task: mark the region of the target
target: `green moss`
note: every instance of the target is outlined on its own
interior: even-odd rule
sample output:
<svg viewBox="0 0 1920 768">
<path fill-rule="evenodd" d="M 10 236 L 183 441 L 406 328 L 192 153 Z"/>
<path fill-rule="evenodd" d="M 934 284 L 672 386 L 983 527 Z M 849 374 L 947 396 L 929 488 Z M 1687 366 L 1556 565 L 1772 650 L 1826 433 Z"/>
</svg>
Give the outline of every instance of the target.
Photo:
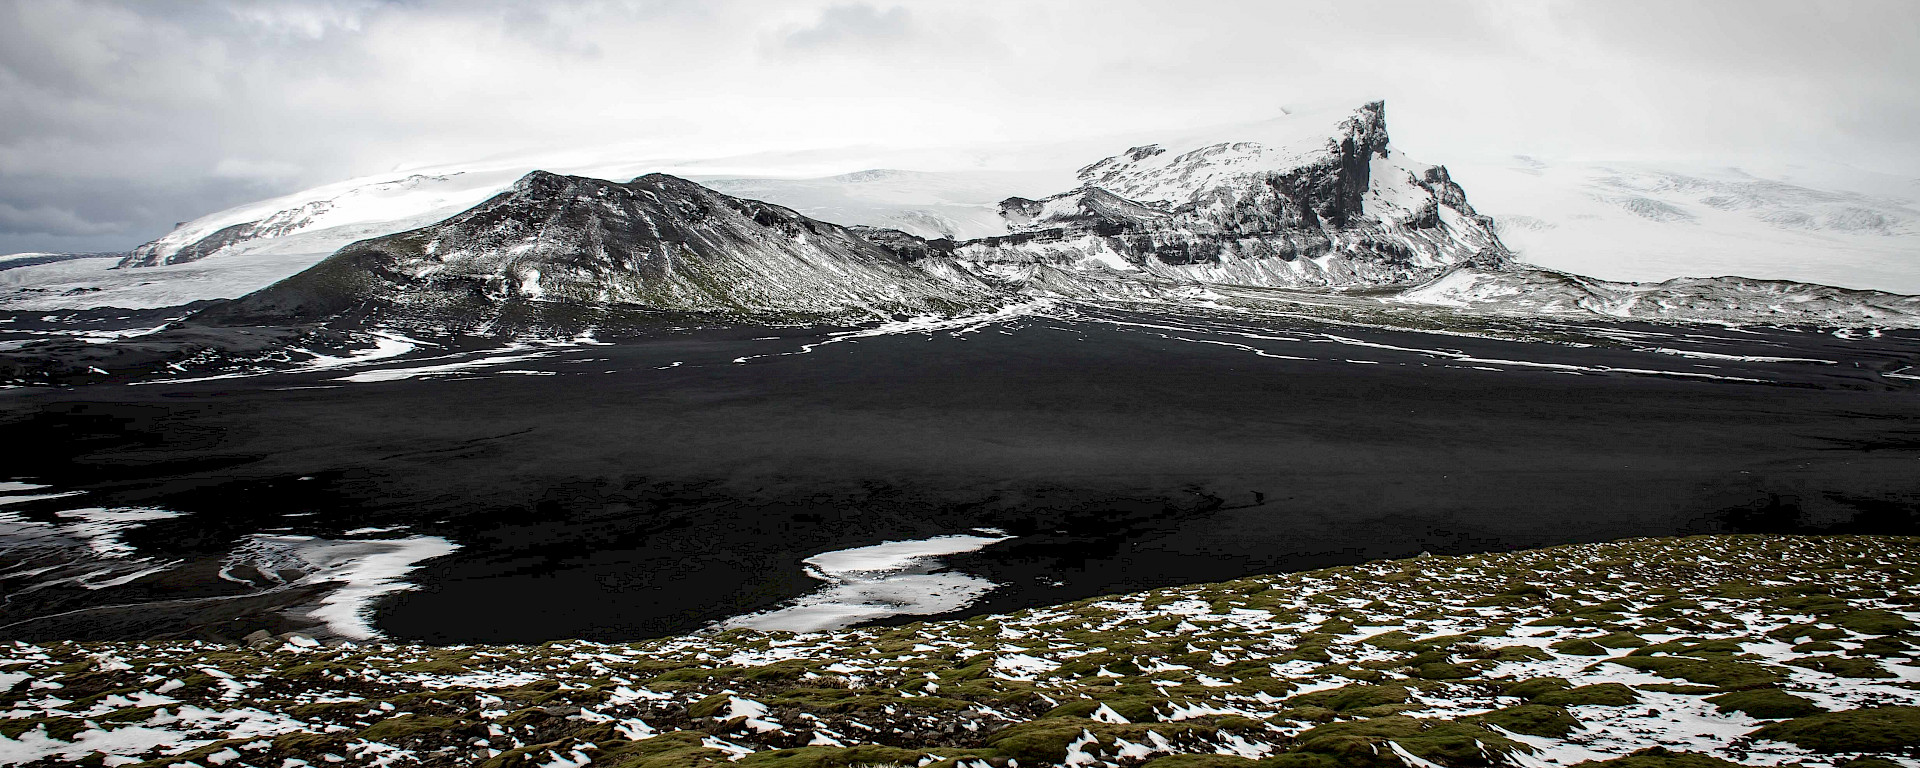
<svg viewBox="0 0 1920 768">
<path fill-rule="evenodd" d="M 1888 706 L 1811 715 L 1768 725 L 1750 733 L 1752 737 L 1789 743 L 1818 752 L 1868 752 L 1901 749 L 1920 746 L 1920 707 Z"/>
<path fill-rule="evenodd" d="M 339 662 L 328 660 L 299 665 L 281 671 L 276 675 L 283 679 L 308 680 L 322 679 L 331 676 L 342 676 L 357 673 L 355 669 Z"/>
<path fill-rule="evenodd" d="M 1912 646 L 1905 641 L 1892 637 L 1872 637 L 1862 640 L 1859 648 L 1849 651 L 1849 655 L 1867 655 L 1888 657 L 1908 655 L 1912 650 Z M 1821 649 L 1825 650 L 1837 650 L 1835 649 Z"/>
<path fill-rule="evenodd" d="M 598 768 L 692 768 L 729 765 L 726 752 L 702 746 L 706 733 L 678 731 L 639 741 L 630 741 L 608 746 L 600 756 L 595 757 L 592 764 Z M 481 768 L 507 768 L 520 763 L 503 759 L 515 753 L 509 752 L 483 763 Z M 526 753 L 545 745 L 515 751 Z"/>
<path fill-rule="evenodd" d="M 727 694 L 715 694 L 703 698 L 689 705 L 687 711 L 690 716 L 700 718 L 715 717 L 724 709 L 728 708 L 732 697 Z"/>
<path fill-rule="evenodd" d="M 123 768 L 159 768 L 166 766 L 200 765 L 206 763 L 206 758 L 214 754 L 249 743 L 253 739 L 226 739 L 185 751 L 145 762 L 128 764 Z M 84 760 L 79 765 L 86 765 Z M 96 764 L 104 765 L 104 761 Z"/>
<path fill-rule="evenodd" d="M 343 750 L 350 738 L 344 734 L 325 734 L 306 732 L 297 732 L 274 737 L 272 744 L 272 751 L 279 756 L 310 758 L 326 753 L 337 753 Z"/>
<path fill-rule="evenodd" d="M 1601 637 L 1592 638 L 1592 642 L 1604 647 L 1612 649 L 1619 649 L 1643 647 L 1648 645 L 1648 641 L 1631 632 L 1617 631 Z"/>
<path fill-rule="evenodd" d="M 1564 737 L 1579 727 L 1579 721 L 1564 709 L 1559 707 L 1534 704 L 1527 704 L 1486 712 L 1471 719 L 1492 724 L 1513 732 L 1529 735 L 1555 737 Z"/>
<path fill-rule="evenodd" d="M 1905 768 L 1900 764 L 1884 758 L 1870 757 L 1862 757 L 1839 764 L 1839 768 Z"/>
<path fill-rule="evenodd" d="M 689 667 L 673 670 L 656 676 L 649 681 L 649 686 L 656 682 L 694 682 L 738 679 L 745 671 L 736 667 L 705 668 Z"/>
<path fill-rule="evenodd" d="M 1778 684 L 1786 679 L 1786 672 L 1768 665 L 1736 660 L 1707 660 L 1668 656 L 1628 656 L 1607 660 L 1609 664 L 1615 664 L 1672 678 L 1684 679 L 1690 682 L 1733 689 L 1759 687 Z"/>
<path fill-rule="evenodd" d="M 1805 717 L 1826 711 L 1807 699 L 1790 694 L 1777 688 L 1762 688 L 1716 695 L 1705 700 L 1716 704 L 1721 713 L 1738 711 L 1759 719 L 1776 719 Z"/>
<path fill-rule="evenodd" d="M 1391 685 L 1353 684 L 1337 688 L 1312 692 L 1294 697 L 1287 702 L 1293 707 L 1314 706 L 1323 707 L 1336 711 L 1346 711 L 1375 706 L 1406 703 L 1409 699 L 1405 686 Z"/>
<path fill-rule="evenodd" d="M 417 736 L 429 733 L 454 731 L 467 724 L 451 718 L 411 714 L 407 714 L 381 721 L 361 731 L 359 736 L 370 741 L 389 741 Z"/>
<path fill-rule="evenodd" d="M 746 679 L 759 682 L 786 681 L 797 679 L 809 671 L 809 663 L 802 661 L 792 660 L 751 668 L 742 676 Z"/>
<path fill-rule="evenodd" d="M 1639 698 L 1631 688 L 1621 683 L 1603 683 L 1562 690 L 1548 691 L 1533 698 L 1534 703 L 1555 706 L 1592 705 L 1611 706 L 1628 706 L 1638 702 Z"/>
<path fill-rule="evenodd" d="M 1739 640 L 1725 639 L 1684 638 L 1638 648 L 1629 655 L 1644 656 L 1660 654 L 1709 658 L 1734 656 L 1743 653 L 1743 648 Z"/>
<path fill-rule="evenodd" d="M 1303 660 L 1318 663 L 1327 663 L 1331 661 L 1331 657 L 1325 644 L 1302 644 L 1294 649 L 1291 653 L 1276 660 L 1281 662 L 1293 660 Z"/>
<path fill-rule="evenodd" d="M 1841 677 L 1864 679 L 1892 678 L 1897 676 L 1872 659 L 1843 657 L 1827 655 L 1825 656 L 1809 656 L 1786 661 L 1790 665 L 1815 670 Z"/>
<path fill-rule="evenodd" d="M 1740 764 L 1697 753 L 1671 751 L 1663 747 L 1650 747 L 1627 756 L 1604 761 L 1589 761 L 1577 764 L 1574 768 L 1675 768 L 1747 768 Z"/>
<path fill-rule="evenodd" d="M 1415 643 L 1411 634 L 1401 630 L 1393 630 L 1362 639 L 1362 643 L 1387 650 L 1416 653 L 1427 650 L 1432 646 L 1426 644 Z"/>
<path fill-rule="evenodd" d="M 1110 744 L 1115 736 L 1139 743 L 1150 730 L 1170 737 L 1197 732 L 1212 734 L 1214 729 L 1199 721 L 1161 724 L 1107 724 L 1079 718 L 1044 718 L 1010 726 L 990 736 L 985 743 L 1001 754 L 1024 762 L 1057 763 L 1064 761 L 1068 745 L 1081 738 L 1083 733 L 1092 733 L 1104 744 Z"/>
<path fill-rule="evenodd" d="M 469 660 L 451 658 L 442 658 L 410 663 L 399 668 L 405 671 L 438 674 L 459 674 L 465 672 L 469 666 Z"/>
<path fill-rule="evenodd" d="M 1508 684 L 1501 692 L 1505 695 L 1530 700 L 1547 692 L 1569 689 L 1573 687 L 1569 681 L 1558 677 L 1538 677 Z"/>
<path fill-rule="evenodd" d="M 851 747 L 829 747 L 817 746 L 763 751 L 744 757 L 734 764 L 743 768 L 841 768 L 859 765 L 912 765 L 927 752 L 874 745 L 862 745 Z"/>
<path fill-rule="evenodd" d="M 1433 680 L 1449 680 L 1462 679 L 1474 676 L 1482 669 L 1483 665 L 1473 664 L 1460 664 L 1440 662 L 1430 662 L 1414 667 L 1412 671 L 1413 676 L 1424 679 Z"/>
<path fill-rule="evenodd" d="M 1916 628 L 1915 623 L 1896 613 L 1878 609 L 1872 609 L 1840 613 L 1827 617 L 1827 621 L 1837 626 L 1856 633 L 1871 635 L 1886 635 L 1911 631 Z"/>
<path fill-rule="evenodd" d="M 1156 710 L 1169 702 L 1164 699 L 1133 697 L 1120 697 L 1095 700 L 1090 699 L 1065 703 L 1046 713 L 1043 717 L 1060 717 L 1089 718 L 1103 703 L 1130 722 L 1139 723 L 1159 720 Z"/>
<path fill-rule="evenodd" d="M 1651 684 L 1641 684 L 1633 686 L 1639 690 L 1684 695 L 1707 695 L 1725 692 L 1726 689 L 1716 686 L 1681 684 L 1655 683 Z"/>
<path fill-rule="evenodd" d="M 18 739 L 21 734 L 43 726 L 50 737 L 64 741 L 71 741 L 77 733 L 88 728 L 85 720 L 69 717 L 38 717 L 34 718 L 0 720 L 0 733 L 9 738 Z"/>
<path fill-rule="evenodd" d="M 1488 753 L 1503 753 L 1524 748 L 1477 724 L 1471 723 L 1391 716 L 1358 721 L 1339 722 L 1318 726 L 1299 735 L 1297 753 L 1325 755 L 1339 766 L 1397 768 L 1403 764 L 1385 743 L 1390 741 L 1418 757 L 1451 766 L 1489 766 Z"/>
<path fill-rule="evenodd" d="M 353 700 L 349 701 L 314 703 L 299 705 L 288 710 L 289 714 L 301 719 L 322 719 L 361 714 L 377 706 L 369 700 Z"/>
<path fill-rule="evenodd" d="M 1489 650 L 1487 655 L 1480 657 L 1497 662 L 1532 661 L 1547 661 L 1553 658 L 1551 654 L 1544 650 L 1530 646 L 1503 646 Z"/>
<path fill-rule="evenodd" d="M 1772 603 L 1776 609 L 1790 612 L 1820 615 L 1844 611 L 1848 606 L 1846 601 L 1827 595 L 1807 595 L 1776 600 Z"/>
<path fill-rule="evenodd" d="M 1245 676 L 1237 683 L 1227 689 L 1234 693 L 1249 695 L 1256 694 L 1265 694 L 1270 696 L 1283 697 L 1295 690 L 1298 686 L 1290 681 L 1263 675 Z"/>
<path fill-rule="evenodd" d="M 1828 641 L 1809 641 L 1792 646 L 1792 650 L 1798 653 L 1813 653 L 1843 651 L 1844 647 L 1836 643 Z"/>
<path fill-rule="evenodd" d="M 1608 655 L 1609 650 L 1591 639 L 1581 638 L 1574 638 L 1551 643 L 1550 648 L 1561 653 L 1573 655 L 1598 656 Z"/>
<path fill-rule="evenodd" d="M 1792 642 L 1802 637 L 1815 641 L 1829 641 L 1844 638 L 1848 634 L 1845 630 L 1837 628 L 1822 628 L 1812 624 L 1791 624 L 1766 632 L 1767 637 L 1784 642 Z"/>
<path fill-rule="evenodd" d="M 1177 754 L 1155 758 L 1143 764 L 1142 768 L 1252 768 L 1263 764 L 1247 758 L 1230 755 L 1206 754 Z"/>
</svg>

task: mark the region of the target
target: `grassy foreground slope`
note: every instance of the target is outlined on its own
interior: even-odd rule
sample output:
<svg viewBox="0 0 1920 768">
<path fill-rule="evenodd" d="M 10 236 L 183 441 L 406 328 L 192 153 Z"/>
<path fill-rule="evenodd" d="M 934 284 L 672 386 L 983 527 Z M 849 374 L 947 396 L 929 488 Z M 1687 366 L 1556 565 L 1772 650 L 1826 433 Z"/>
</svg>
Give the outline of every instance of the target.
<svg viewBox="0 0 1920 768">
<path fill-rule="evenodd" d="M 1331 768 L 1335 766 L 1537 766 L 1615 760 L 1624 768 L 1705 768 L 1729 761 L 1752 765 L 1913 765 L 1920 754 L 1919 538 L 1726 536 L 1631 541 L 1465 557 L 1427 557 L 1100 598 L 1004 616 L 806 635 L 738 631 L 624 645 L 565 642 L 523 647 L 314 646 L 297 642 L 266 651 L 204 644 L 15 644 L 0 653 L 0 764 L 261 766 L 420 765 L 814 768 L 867 765 L 959 767 L 1152 765 L 1156 768 Z"/>
</svg>

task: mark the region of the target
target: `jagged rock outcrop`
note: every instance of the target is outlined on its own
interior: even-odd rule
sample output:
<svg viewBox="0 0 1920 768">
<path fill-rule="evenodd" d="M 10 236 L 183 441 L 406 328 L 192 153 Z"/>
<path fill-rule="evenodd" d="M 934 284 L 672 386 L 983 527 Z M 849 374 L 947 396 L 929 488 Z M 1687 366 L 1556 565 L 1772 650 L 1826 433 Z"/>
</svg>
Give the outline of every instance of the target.
<svg viewBox="0 0 1920 768">
<path fill-rule="evenodd" d="M 1021 283 L 1030 275 L 1046 275 L 1044 292 L 1074 295 L 1074 275 L 1081 275 L 1087 292 L 1110 294 L 1116 272 L 1152 283 L 1297 287 L 1405 284 L 1428 280 L 1463 264 L 1501 270 L 1511 262 L 1489 219 L 1477 213 L 1443 167 L 1414 163 L 1390 147 L 1382 103 L 1374 102 L 1332 121 L 1324 115 L 1279 120 L 1262 140 L 1189 142 L 1185 147 L 1141 146 L 1086 166 L 1078 173 L 1084 187 L 1042 199 L 1008 198 L 999 207 L 1011 234 L 957 243 L 950 250 L 958 264 Z M 949 250 L 894 235 L 879 241 L 902 255 Z"/>
</svg>

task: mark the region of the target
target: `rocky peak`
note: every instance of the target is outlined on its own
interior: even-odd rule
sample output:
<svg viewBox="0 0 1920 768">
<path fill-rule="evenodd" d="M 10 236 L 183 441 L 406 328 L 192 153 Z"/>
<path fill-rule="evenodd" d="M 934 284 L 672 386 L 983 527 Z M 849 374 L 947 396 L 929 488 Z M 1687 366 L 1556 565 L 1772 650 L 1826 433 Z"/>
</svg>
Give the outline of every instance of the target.
<svg viewBox="0 0 1920 768">
<path fill-rule="evenodd" d="M 981 288 L 925 275 L 893 252 L 839 226 L 811 219 L 781 206 L 731 197 L 678 177 L 654 172 L 623 183 L 535 170 L 483 204 L 434 225 L 356 243 L 309 270 L 241 301 L 262 311 L 301 316 L 332 313 L 371 302 L 413 315 L 484 314 L 504 305 L 630 305 L 672 310 L 820 314 L 922 311 L 979 301 Z"/>
</svg>

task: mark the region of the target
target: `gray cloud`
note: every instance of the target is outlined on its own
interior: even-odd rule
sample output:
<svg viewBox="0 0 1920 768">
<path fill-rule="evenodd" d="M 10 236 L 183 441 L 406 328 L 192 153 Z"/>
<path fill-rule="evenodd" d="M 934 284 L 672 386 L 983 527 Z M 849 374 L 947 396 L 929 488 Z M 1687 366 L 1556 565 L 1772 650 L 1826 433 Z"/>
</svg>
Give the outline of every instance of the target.
<svg viewBox="0 0 1920 768">
<path fill-rule="evenodd" d="M 1908 0 L 1814 3 L 1756 0 L 1566 2 L 1562 0 L 1349 0 L 1343 3 L 1122 0 L 928 0 L 905 5 L 759 0 L 573 0 L 536 4 L 491 0 L 213 0 L 173 3 L 96 0 L 0 0 L 0 234 L 0 250 L 126 248 L 218 208 L 401 165 L 449 162 L 523 150 L 625 145 L 636 157 L 713 156 L 802 147 L 963 144 L 1099 135 L 1271 117 L 1284 104 L 1387 98 L 1397 144 L 1429 161 L 1529 154 L 1547 158 L 1830 159 L 1915 177 L 1920 169 L 1920 8 Z"/>
<path fill-rule="evenodd" d="M 81 237 L 115 232 L 118 227 L 111 223 L 86 220 L 72 210 L 40 204 L 30 208 L 23 208 L 0 202 L 0 229 L 26 236 L 45 236 L 51 238 Z"/>
<path fill-rule="evenodd" d="M 881 10 L 865 3 L 830 6 L 821 12 L 817 21 L 809 26 L 795 30 L 784 36 L 784 44 L 792 49 L 814 50 L 852 46 L 888 46 L 905 40 L 911 33 L 911 18 L 906 8 L 897 6 Z"/>
</svg>

